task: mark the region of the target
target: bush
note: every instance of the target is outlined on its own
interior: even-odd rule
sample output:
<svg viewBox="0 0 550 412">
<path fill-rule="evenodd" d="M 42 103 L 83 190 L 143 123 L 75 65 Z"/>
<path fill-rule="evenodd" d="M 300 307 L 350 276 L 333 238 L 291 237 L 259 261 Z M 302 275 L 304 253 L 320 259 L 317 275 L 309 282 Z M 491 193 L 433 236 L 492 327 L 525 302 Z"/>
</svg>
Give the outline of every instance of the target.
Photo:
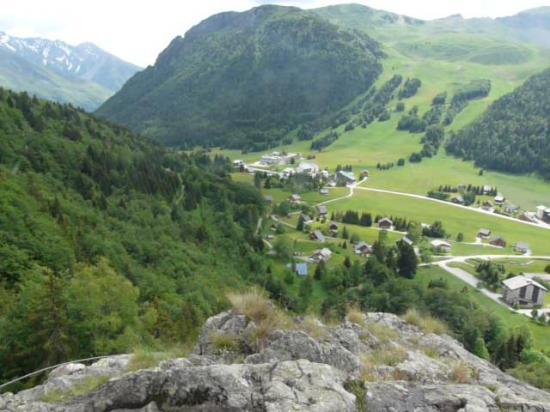
<svg viewBox="0 0 550 412">
<path fill-rule="evenodd" d="M 545 272 L 549 274 L 550 274 L 550 264 L 545 267 Z"/>
</svg>

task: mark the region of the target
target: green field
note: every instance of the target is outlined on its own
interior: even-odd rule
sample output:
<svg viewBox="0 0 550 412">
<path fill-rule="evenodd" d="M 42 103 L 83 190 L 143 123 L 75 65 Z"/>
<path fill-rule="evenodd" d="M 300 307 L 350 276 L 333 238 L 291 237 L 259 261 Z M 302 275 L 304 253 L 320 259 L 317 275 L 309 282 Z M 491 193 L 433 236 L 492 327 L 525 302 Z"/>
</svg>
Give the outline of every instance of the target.
<svg viewBox="0 0 550 412">
<path fill-rule="evenodd" d="M 533 335 L 534 341 L 534 345 L 538 350 L 543 349 L 547 350 L 550 346 L 550 327 L 536 324 L 523 315 L 517 314 L 509 310 L 505 307 L 489 299 L 476 289 L 463 282 L 452 275 L 437 267 L 428 267 L 426 268 L 420 268 L 415 278 L 422 284 L 427 285 L 430 280 L 442 278 L 446 279 L 449 287 L 458 290 L 463 290 L 465 287 L 471 299 L 488 313 L 496 315 L 502 318 L 506 324 L 512 327 L 519 327 L 523 325 L 527 325 Z"/>
<path fill-rule="evenodd" d="M 454 238 L 459 232 L 463 233 L 466 242 L 474 242 L 477 231 L 481 228 L 488 228 L 496 235 L 504 237 L 508 243 L 507 251 L 511 254 L 513 245 L 518 242 L 528 242 L 534 254 L 543 255 L 550 255 L 550 230 L 543 229 L 460 208 L 449 205 L 424 200 L 389 194 L 356 190 L 353 197 L 332 203 L 328 205 L 329 210 L 348 210 L 365 211 L 386 216 L 401 217 L 430 224 L 437 220 L 442 221 L 445 229 Z"/>
</svg>

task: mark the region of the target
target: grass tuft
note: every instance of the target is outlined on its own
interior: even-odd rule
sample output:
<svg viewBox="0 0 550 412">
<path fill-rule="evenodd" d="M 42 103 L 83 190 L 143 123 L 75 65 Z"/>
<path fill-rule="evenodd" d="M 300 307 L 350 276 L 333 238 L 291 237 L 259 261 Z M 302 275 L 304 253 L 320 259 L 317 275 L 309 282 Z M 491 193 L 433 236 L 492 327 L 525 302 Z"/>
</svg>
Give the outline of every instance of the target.
<svg viewBox="0 0 550 412">
<path fill-rule="evenodd" d="M 217 354 L 230 353 L 237 353 L 241 351 L 241 345 L 239 339 L 235 336 L 226 334 L 216 333 L 212 333 L 209 338 Z"/>
<path fill-rule="evenodd" d="M 448 332 L 448 328 L 444 323 L 428 314 L 422 314 L 415 309 L 409 309 L 406 313 L 403 318 L 406 322 L 416 326 L 421 329 L 425 333 L 432 333 L 440 335 Z"/>
<path fill-rule="evenodd" d="M 399 334 L 394 330 L 386 326 L 382 325 L 378 323 L 370 323 L 367 327 L 368 331 L 373 335 L 383 344 L 391 342 L 399 339 Z"/>
<path fill-rule="evenodd" d="M 253 288 L 241 293 L 232 293 L 228 294 L 228 298 L 232 305 L 234 311 L 245 316 L 256 324 L 256 329 L 249 336 L 250 344 L 257 348 L 263 347 L 266 339 L 272 332 L 278 329 L 289 329 L 291 326 L 291 322 L 287 314 L 271 302 L 261 290 L 257 288 Z"/>
<path fill-rule="evenodd" d="M 69 401 L 80 396 L 82 396 L 92 392 L 109 381 L 109 376 L 92 376 L 85 379 L 82 383 L 78 384 L 67 390 L 62 390 L 58 389 L 51 391 L 43 396 L 41 400 L 47 403 L 61 403 Z"/>
<path fill-rule="evenodd" d="M 472 367 L 467 363 L 462 361 L 458 361 L 460 362 L 455 363 L 451 370 L 450 375 L 450 379 L 454 382 L 464 384 L 468 384 L 473 382 L 474 376 L 474 371 Z"/>
<path fill-rule="evenodd" d="M 362 327 L 365 327 L 366 324 L 365 315 L 358 306 L 354 305 L 348 307 L 346 318 L 348 321 L 357 324 Z"/>
<path fill-rule="evenodd" d="M 184 357 L 188 355 L 191 351 L 191 347 L 187 346 L 175 346 L 164 350 L 160 350 L 147 347 L 141 347 L 134 349 L 133 354 L 128 365 L 128 371 L 134 371 L 156 367 L 161 362 L 165 360 Z"/>
</svg>

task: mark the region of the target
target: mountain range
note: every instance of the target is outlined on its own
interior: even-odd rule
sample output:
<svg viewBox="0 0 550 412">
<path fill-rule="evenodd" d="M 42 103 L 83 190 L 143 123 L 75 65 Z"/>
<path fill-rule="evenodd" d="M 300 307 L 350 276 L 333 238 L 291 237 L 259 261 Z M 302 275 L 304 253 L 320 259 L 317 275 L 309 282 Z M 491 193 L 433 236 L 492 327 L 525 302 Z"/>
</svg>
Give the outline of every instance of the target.
<svg viewBox="0 0 550 412">
<path fill-rule="evenodd" d="M 17 38 L 0 31 L 0 85 L 21 91 L 26 91 L 44 98 L 75 104 L 89 110 L 96 108 L 111 95 L 120 89 L 127 79 L 137 72 L 140 68 L 130 63 L 126 62 L 90 43 L 84 43 L 74 46 L 68 44 L 61 41 L 55 41 L 39 38 Z"/>
</svg>

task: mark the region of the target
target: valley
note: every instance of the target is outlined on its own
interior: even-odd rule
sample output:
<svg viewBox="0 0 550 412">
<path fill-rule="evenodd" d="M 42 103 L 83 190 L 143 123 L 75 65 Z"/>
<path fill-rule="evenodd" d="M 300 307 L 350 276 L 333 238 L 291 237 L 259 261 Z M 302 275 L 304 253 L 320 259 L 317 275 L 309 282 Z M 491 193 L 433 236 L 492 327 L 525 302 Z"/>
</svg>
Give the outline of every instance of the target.
<svg viewBox="0 0 550 412">
<path fill-rule="evenodd" d="M 87 43 L 76 45 L 0 35 L 0 92 L 0 390 L 7 381 L 15 393 L 51 379 L 40 373 L 30 379 L 16 380 L 27 373 L 79 358 L 111 355 L 125 364 L 123 373 L 155 367 L 159 377 L 176 366 L 185 370 L 214 366 L 202 358 L 209 350 L 222 367 L 267 363 L 262 357 L 275 336 L 299 335 L 306 347 L 325 348 L 328 327 L 355 330 L 337 339 L 358 348 L 372 344 L 374 352 L 358 353 L 352 383 L 362 391 L 371 383 L 410 381 L 396 369 L 420 355 L 422 365 L 439 364 L 441 356 L 415 343 L 408 358 L 371 359 L 392 338 L 377 329 L 362 331 L 364 321 L 378 312 L 406 330 L 412 325 L 430 336 L 448 334 L 465 355 L 468 378 L 454 376 L 457 364 L 444 365 L 445 377 L 432 375 L 428 381 L 479 386 L 498 400 L 502 395 L 478 371 L 487 368 L 505 377 L 507 388 L 530 384 L 546 391 L 550 388 L 550 99 L 550 45 L 543 34 L 549 33 L 550 8 L 533 9 L 503 19 L 448 17 L 425 21 L 360 5 L 340 5 L 311 9 L 266 5 L 240 12 L 223 12 L 207 18 L 170 42 L 151 65 L 142 70 Z M 66 407 L 72 395 L 36 389 L 33 402 Z M 101 377 L 74 396 L 78 400 L 114 384 Z M 233 323 L 208 328 L 225 316 Z M 299 361 L 290 349 L 286 361 Z"/>
</svg>

